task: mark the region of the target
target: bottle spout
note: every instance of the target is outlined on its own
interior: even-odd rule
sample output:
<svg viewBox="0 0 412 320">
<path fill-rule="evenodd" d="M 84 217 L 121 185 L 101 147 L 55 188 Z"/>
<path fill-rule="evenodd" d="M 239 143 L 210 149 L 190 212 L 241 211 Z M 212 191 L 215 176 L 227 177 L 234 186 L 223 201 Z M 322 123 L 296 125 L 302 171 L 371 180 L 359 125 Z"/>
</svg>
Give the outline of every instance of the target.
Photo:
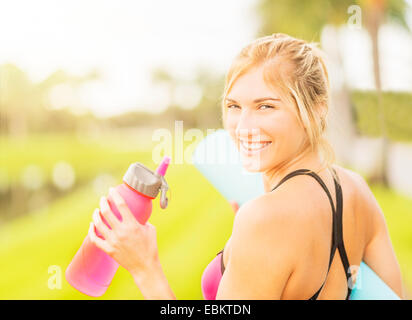
<svg viewBox="0 0 412 320">
<path fill-rule="evenodd" d="M 167 207 L 168 203 L 168 199 L 166 195 L 167 192 L 169 188 L 164 176 L 169 165 L 171 158 L 168 156 L 164 156 L 163 160 L 162 161 L 158 167 L 156 171 L 156 173 L 160 176 L 162 183 L 160 187 L 161 196 L 160 199 L 160 206 L 163 210 Z"/>
<path fill-rule="evenodd" d="M 171 158 L 168 156 L 164 156 L 163 160 L 162 161 L 158 167 L 156 171 L 159 175 L 164 176 L 166 172 L 170 162 Z"/>
</svg>

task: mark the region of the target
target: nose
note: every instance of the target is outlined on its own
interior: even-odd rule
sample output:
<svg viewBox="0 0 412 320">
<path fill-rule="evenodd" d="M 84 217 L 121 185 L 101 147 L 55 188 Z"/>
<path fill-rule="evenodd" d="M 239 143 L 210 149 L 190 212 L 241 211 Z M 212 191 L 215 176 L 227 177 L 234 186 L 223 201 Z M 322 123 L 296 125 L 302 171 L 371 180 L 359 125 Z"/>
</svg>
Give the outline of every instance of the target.
<svg viewBox="0 0 412 320">
<path fill-rule="evenodd" d="M 247 108 L 242 109 L 242 110 L 237 123 L 235 132 L 237 137 L 241 139 L 251 140 L 255 137 L 260 135 L 260 130 L 255 118 L 253 115 L 253 112 L 247 110 Z"/>
</svg>

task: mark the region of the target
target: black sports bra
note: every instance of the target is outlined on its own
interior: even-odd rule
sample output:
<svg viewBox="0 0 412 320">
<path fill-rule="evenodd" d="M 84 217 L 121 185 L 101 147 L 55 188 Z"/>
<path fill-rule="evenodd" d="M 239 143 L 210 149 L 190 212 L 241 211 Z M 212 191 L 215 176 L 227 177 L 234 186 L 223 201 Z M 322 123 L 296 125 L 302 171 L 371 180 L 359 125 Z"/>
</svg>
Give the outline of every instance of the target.
<svg viewBox="0 0 412 320">
<path fill-rule="evenodd" d="M 351 275 L 349 267 L 349 262 L 344 245 L 343 238 L 342 213 L 343 205 L 342 189 L 337 175 L 334 169 L 333 170 L 337 178 L 334 177 L 334 181 L 336 194 L 336 209 L 335 209 L 331 195 L 327 187 L 321 178 L 314 172 L 308 169 L 298 169 L 286 175 L 271 191 L 274 190 L 287 180 L 296 175 L 309 175 L 316 179 L 321 186 L 325 191 L 329 199 L 332 209 L 333 226 L 332 231 L 332 242 L 328 270 L 327 274 L 324 281 L 319 289 L 309 300 L 316 300 L 324 285 L 333 260 L 336 249 L 338 249 L 343 265 L 348 284 Z M 224 248 L 216 254 L 221 254 L 221 272 L 224 273 L 225 268 L 223 260 L 223 256 Z M 351 289 L 348 285 L 348 289 L 346 300 L 350 299 Z"/>
</svg>

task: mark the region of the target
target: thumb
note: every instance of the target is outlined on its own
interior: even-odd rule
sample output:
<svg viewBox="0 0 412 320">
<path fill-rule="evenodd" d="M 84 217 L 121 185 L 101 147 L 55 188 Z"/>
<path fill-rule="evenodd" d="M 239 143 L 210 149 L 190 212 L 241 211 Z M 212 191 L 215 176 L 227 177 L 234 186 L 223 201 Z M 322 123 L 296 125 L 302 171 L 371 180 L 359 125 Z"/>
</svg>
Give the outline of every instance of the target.
<svg viewBox="0 0 412 320">
<path fill-rule="evenodd" d="M 235 214 L 236 214 L 239 208 L 239 206 L 237 202 L 235 201 L 229 201 L 230 204 Z"/>
</svg>

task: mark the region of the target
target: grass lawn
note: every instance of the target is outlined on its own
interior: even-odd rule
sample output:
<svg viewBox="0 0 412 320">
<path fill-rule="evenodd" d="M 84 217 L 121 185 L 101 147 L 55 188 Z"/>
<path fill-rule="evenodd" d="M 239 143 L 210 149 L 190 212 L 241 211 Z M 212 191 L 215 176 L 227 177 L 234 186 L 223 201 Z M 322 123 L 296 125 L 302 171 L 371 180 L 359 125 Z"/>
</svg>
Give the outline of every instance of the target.
<svg viewBox="0 0 412 320">
<path fill-rule="evenodd" d="M 17 178 L 25 163 L 38 163 L 44 166 L 44 170 L 49 170 L 56 159 L 70 159 L 77 173 L 86 183 L 74 188 L 55 200 L 46 207 L 28 213 L 0 226 L 0 299 L 91 299 L 72 288 L 64 279 L 64 272 L 86 235 L 93 210 L 98 206 L 99 198 L 93 190 L 93 176 L 103 171 L 109 171 L 120 181 L 130 162 L 139 161 L 154 169 L 150 151 L 129 152 L 127 148 L 117 148 L 108 142 L 104 146 L 91 143 L 75 142 L 69 137 L 56 137 L 44 139 L 37 137 L 31 144 L 32 148 L 37 151 L 27 155 L 26 160 L 15 160 L 24 149 L 11 148 L 7 161 L 1 163 L 1 167 Z M 159 208 L 159 199 L 154 200 L 153 213 L 149 221 L 157 227 L 159 254 L 164 270 L 171 286 L 178 299 L 202 299 L 200 283 L 202 273 L 205 267 L 223 246 L 230 235 L 233 219 L 233 214 L 228 203 L 203 177 L 192 165 L 172 165 L 169 169 L 166 177 L 171 189 L 169 196 L 169 206 L 165 211 Z M 404 280 L 408 287 L 412 289 L 412 234 L 409 229 L 412 224 L 412 199 L 403 196 L 379 186 L 373 186 L 373 191 L 385 214 L 395 250 L 402 269 Z M 102 299 L 142 299 L 141 294 L 128 273 L 120 267 L 111 285 Z M 62 272 L 62 288 L 53 290 L 48 288 L 49 266 L 59 266 Z M 91 167 L 89 159 L 99 160 L 98 165 Z M 54 153 L 46 150 L 59 150 Z M 58 149 L 62 145 L 67 147 Z"/>
</svg>

